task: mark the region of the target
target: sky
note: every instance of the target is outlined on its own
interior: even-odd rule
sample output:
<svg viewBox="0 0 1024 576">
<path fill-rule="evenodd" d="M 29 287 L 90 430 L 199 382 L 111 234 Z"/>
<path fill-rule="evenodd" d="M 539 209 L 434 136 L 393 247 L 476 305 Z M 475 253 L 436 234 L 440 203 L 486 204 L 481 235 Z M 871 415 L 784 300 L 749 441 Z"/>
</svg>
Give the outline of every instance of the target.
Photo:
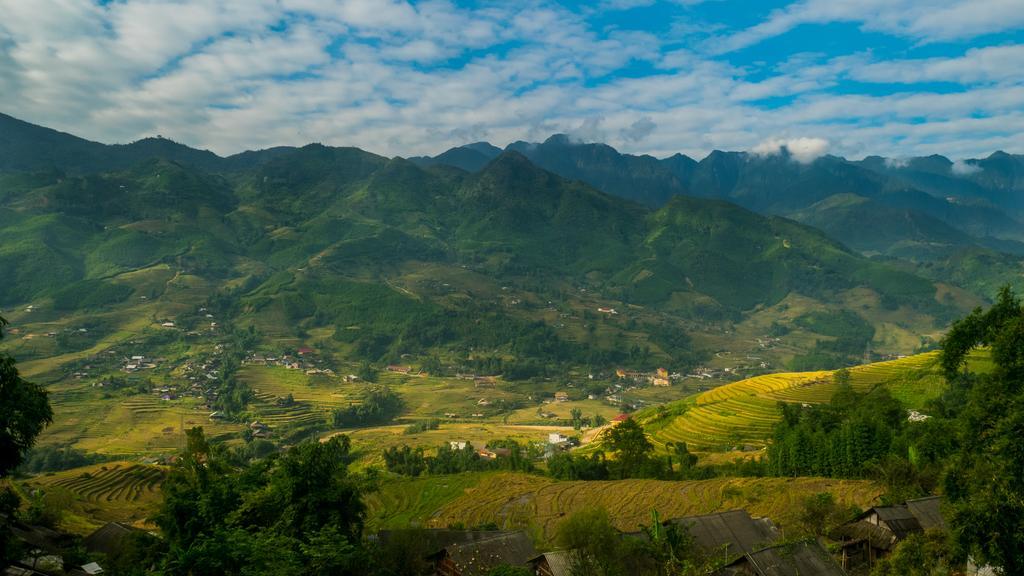
<svg viewBox="0 0 1024 576">
<path fill-rule="evenodd" d="M 398 0 L 0 0 L 0 112 L 101 142 L 122 144 L 155 134 L 224 155 L 251 149 L 316 142 L 359 147 L 387 156 L 435 155 L 450 147 L 483 140 L 502 146 L 515 140 L 541 141 L 556 132 L 584 142 L 603 141 L 625 152 L 666 156 L 680 152 L 700 159 L 713 149 L 770 152 L 785 146 L 801 161 L 829 153 L 856 159 L 873 154 L 897 158 L 938 153 L 954 158 L 983 157 L 996 150 L 1024 153 L 1024 0 L 591 0 L 410 1 Z"/>
</svg>

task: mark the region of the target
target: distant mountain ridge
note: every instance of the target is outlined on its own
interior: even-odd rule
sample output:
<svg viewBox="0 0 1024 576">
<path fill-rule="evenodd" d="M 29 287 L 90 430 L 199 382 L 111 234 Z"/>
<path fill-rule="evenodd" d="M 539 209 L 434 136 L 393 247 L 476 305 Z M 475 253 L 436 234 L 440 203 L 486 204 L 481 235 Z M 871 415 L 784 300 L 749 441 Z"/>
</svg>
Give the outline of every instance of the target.
<svg viewBox="0 0 1024 576">
<path fill-rule="evenodd" d="M 999 277 L 1014 279 L 1015 260 L 996 257 L 991 247 L 1014 252 L 1020 245 L 1018 223 L 1010 212 L 983 199 L 1014 196 L 1017 185 L 1016 156 L 998 155 L 977 170 L 969 198 L 950 200 L 912 187 L 885 171 L 914 169 L 911 175 L 940 174 L 954 164 L 939 157 L 909 160 L 903 168 L 877 158 L 854 163 L 830 155 L 802 165 L 787 156 L 715 151 L 699 162 L 679 154 L 666 159 L 622 154 L 605 144 L 578 144 L 559 134 L 540 144 L 515 142 L 503 150 L 483 142 L 455 148 L 435 158 L 389 159 L 354 148 L 335 148 L 317 144 L 245 152 L 225 158 L 159 138 L 109 147 L 0 115 L 0 170 L 9 172 L 0 200 L 7 216 L 60 213 L 90 220 L 92 226 L 122 226 L 133 218 L 166 218 L 197 239 L 185 248 L 161 235 L 130 233 L 141 245 L 154 245 L 150 260 L 175 258 L 221 274 L 249 257 L 269 262 L 308 258 L 325 250 L 338 262 L 351 260 L 353 241 L 381 257 L 374 268 L 397 260 L 368 243 L 373 238 L 429 260 L 483 259 L 494 272 L 553 267 L 572 275 L 594 273 L 613 297 L 690 310 L 719 308 L 736 311 L 774 302 L 792 290 L 821 292 L 891 274 L 815 232 L 770 216 L 783 215 L 820 228 L 831 238 L 862 252 L 938 263 L 888 286 L 915 284 L 920 298 L 922 275 L 938 280 L 955 276 L 967 286 L 971 276 L 957 273 L 982 258 L 999 263 Z M 66 246 L 41 254 L 46 242 L 4 252 L 7 264 L 35 271 L 40 264 L 67 279 L 87 279 L 97 275 Z M 183 220 L 202 216 L 220 219 L 206 229 L 189 227 Z M 755 250 L 715 236 L 722 229 L 737 238 L 748 238 Z M 1 299 L 18 301 L 35 293 L 23 287 Z M 677 237 L 673 227 L 689 227 L 689 235 L 670 246 L 665 239 Z M 681 217 L 680 209 L 710 218 L 707 223 Z M 317 239 L 290 246 L 294 233 Z M 761 273 L 731 275 L 744 266 Z M 121 246 L 132 241 L 110 233 Z M 124 260 L 129 266 L 138 264 L 141 257 Z M 821 257 L 842 254 L 826 264 Z"/>
<path fill-rule="evenodd" d="M 699 162 L 680 153 L 664 159 L 620 153 L 608 145 L 574 142 L 566 135 L 556 135 L 541 143 L 514 142 L 506 148 L 519 152 L 539 166 L 567 178 L 581 180 L 601 190 L 654 207 L 662 206 L 675 195 L 725 199 L 760 213 L 783 215 L 813 224 L 840 241 L 865 252 L 929 258 L 948 256 L 950 252 L 974 245 L 1024 254 L 1024 156 L 996 152 L 984 159 L 971 159 L 956 163 L 942 156 L 893 160 L 874 156 L 857 162 L 826 155 L 804 164 L 791 159 L 786 151 L 770 155 L 715 150 Z M 455 147 L 436 157 L 413 159 L 421 165 L 447 164 L 472 172 L 486 164 L 487 156 L 469 148 Z M 874 227 L 887 229 L 885 244 L 876 236 L 868 243 L 859 229 L 841 224 L 863 218 L 871 206 Z M 871 200 L 867 205 L 825 201 L 831 197 L 852 195 Z M 899 231 L 905 222 L 916 223 L 902 236 Z M 829 214 L 815 214 L 816 210 L 828 208 Z"/>
</svg>

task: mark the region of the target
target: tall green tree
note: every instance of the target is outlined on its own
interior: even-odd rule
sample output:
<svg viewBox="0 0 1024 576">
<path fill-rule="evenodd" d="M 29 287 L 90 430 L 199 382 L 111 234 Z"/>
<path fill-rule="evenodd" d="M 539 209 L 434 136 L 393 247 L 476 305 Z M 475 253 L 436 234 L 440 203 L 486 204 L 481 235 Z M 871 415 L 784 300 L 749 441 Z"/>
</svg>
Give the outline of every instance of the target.
<svg viewBox="0 0 1024 576">
<path fill-rule="evenodd" d="M 26 454 L 46 425 L 52 422 L 53 414 L 49 404 L 47 391 L 36 384 L 27 381 L 21 378 L 12 357 L 5 353 L 0 353 L 0 478 L 7 475 L 22 462 Z M 3 329 L 8 322 L 0 316 L 0 340 L 3 336 Z"/>
<path fill-rule="evenodd" d="M 961 555 L 971 555 L 977 561 L 1000 567 L 1007 574 L 1024 574 L 1024 444 L 1020 440 L 1024 433 L 1024 312 L 1019 301 L 1009 288 L 1004 288 L 993 306 L 985 312 L 978 310 L 955 324 L 943 341 L 942 364 L 951 380 L 967 380 L 966 404 L 957 419 L 958 449 L 948 464 L 944 485 L 949 507 L 952 532 Z M 961 371 L 971 350 L 980 346 L 989 346 L 994 366 L 991 372 L 964 376 Z"/>
<path fill-rule="evenodd" d="M 577 512 L 570 516 L 559 525 L 557 531 L 557 543 L 571 553 L 571 571 L 573 576 L 617 576 L 625 573 L 621 553 L 622 541 L 618 532 L 612 524 L 608 512 L 602 508 L 589 508 Z"/>
<path fill-rule="evenodd" d="M 653 445 L 647 437 L 643 427 L 633 419 L 630 418 L 602 432 L 602 442 L 615 456 L 615 462 L 614 466 L 618 473 L 619 478 L 636 477 L 644 477 L 648 475 L 652 460 L 651 455 L 654 449 Z"/>
<path fill-rule="evenodd" d="M 364 510 L 362 498 L 366 483 L 348 472 L 347 466 L 351 458 L 348 438 L 342 435 L 325 442 L 304 443 L 250 465 L 234 468 L 223 447 L 209 444 L 199 427 L 189 431 L 186 451 L 163 485 L 164 501 L 156 519 L 164 535 L 166 552 L 161 555 L 160 572 L 167 575 L 209 576 L 354 575 L 365 573 L 367 556 L 361 544 Z"/>
<path fill-rule="evenodd" d="M 4 353 L 0 353 L 0 479 L 4 478 L 20 464 L 45 426 L 52 422 L 53 413 L 48 401 L 48 393 L 43 388 L 20 377 L 13 358 Z M 8 486 L 0 489 L 0 567 L 4 567 L 19 556 L 19 548 L 9 528 L 9 520 L 18 510 L 20 503 L 18 496 Z M 7 321 L 0 316 L 0 339 Z"/>
</svg>

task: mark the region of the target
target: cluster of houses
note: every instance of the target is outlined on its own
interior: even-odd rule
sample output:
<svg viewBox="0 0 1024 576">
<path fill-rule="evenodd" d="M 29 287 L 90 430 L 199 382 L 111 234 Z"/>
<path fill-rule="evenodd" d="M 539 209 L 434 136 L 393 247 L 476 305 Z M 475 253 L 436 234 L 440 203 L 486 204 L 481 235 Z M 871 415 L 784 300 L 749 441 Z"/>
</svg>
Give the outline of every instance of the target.
<svg viewBox="0 0 1024 576">
<path fill-rule="evenodd" d="M 320 374 L 334 377 L 335 371 L 329 368 L 325 368 L 315 354 L 314 349 L 302 347 L 298 349 L 295 355 L 287 354 L 276 355 L 272 354 L 252 353 L 243 360 L 243 364 L 266 366 L 278 366 L 293 370 L 299 370 L 308 375 L 315 375 Z M 350 377 L 353 381 L 359 379 L 352 375 L 345 378 L 347 382 Z"/>
<path fill-rule="evenodd" d="M 931 530 L 947 530 L 937 497 L 909 501 L 902 505 L 873 507 L 829 537 L 836 540 L 831 552 L 824 538 L 786 539 L 782 531 L 767 518 L 754 518 L 746 510 L 733 510 L 711 514 L 676 518 L 660 522 L 663 527 L 673 525 L 685 529 L 690 536 L 693 548 L 698 554 L 720 566 L 712 576 L 843 576 L 868 573 L 873 565 L 892 551 L 896 544 L 911 534 Z M 425 558 L 433 565 L 435 576 L 482 576 L 500 565 L 524 566 L 537 576 L 574 576 L 573 567 L 582 552 L 573 550 L 538 551 L 526 531 L 468 531 L 444 529 L 427 529 L 411 532 L 426 550 Z M 403 531 L 380 531 L 373 538 L 383 543 L 400 536 Z M 964 573 L 970 575 L 994 574 L 990 568 L 979 568 L 969 564 Z M 649 531 L 620 533 L 621 538 L 650 539 Z"/>
<path fill-rule="evenodd" d="M 144 355 L 131 355 L 133 356 L 123 358 L 121 371 L 128 373 L 133 373 L 142 370 L 151 370 L 157 368 L 159 361 L 158 359 L 148 358 Z"/>
<path fill-rule="evenodd" d="M 620 369 L 616 369 L 616 377 L 621 380 L 627 380 L 636 383 L 647 382 L 654 386 L 661 386 L 666 387 L 671 386 L 671 380 L 681 378 L 681 374 L 676 373 L 670 374 L 667 369 L 658 367 L 653 373 Z"/>
<path fill-rule="evenodd" d="M 733 368 L 724 368 L 720 370 L 707 367 L 698 367 L 686 374 L 685 378 L 701 380 L 708 380 L 725 378 L 733 374 Z"/>
<path fill-rule="evenodd" d="M 501 447 L 489 448 L 484 447 L 476 450 L 477 455 L 482 458 L 493 460 L 500 458 L 508 457 L 512 454 L 510 449 Z M 454 450 L 463 450 L 471 444 L 468 441 L 460 440 L 449 441 L 450 448 Z"/>
</svg>

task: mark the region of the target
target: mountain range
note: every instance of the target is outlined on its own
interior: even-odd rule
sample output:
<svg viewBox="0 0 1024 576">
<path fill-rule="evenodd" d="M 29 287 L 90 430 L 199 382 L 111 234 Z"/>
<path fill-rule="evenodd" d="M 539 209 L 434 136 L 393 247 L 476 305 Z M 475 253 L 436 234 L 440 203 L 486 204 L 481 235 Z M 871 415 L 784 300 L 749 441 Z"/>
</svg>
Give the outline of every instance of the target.
<svg viewBox="0 0 1024 576">
<path fill-rule="evenodd" d="M 971 159 L 956 163 L 942 156 L 893 160 L 874 156 L 857 162 L 826 155 L 809 162 L 799 162 L 783 149 L 776 154 L 714 151 L 699 162 L 680 153 L 664 159 L 624 154 L 605 144 L 575 142 L 565 135 L 556 135 L 541 143 L 514 142 L 505 149 L 519 152 L 540 167 L 567 178 L 581 180 L 605 192 L 630 199 L 652 207 L 660 207 L 676 195 L 723 199 L 763 214 L 786 216 L 819 228 L 841 242 L 860 251 L 924 259 L 942 258 L 965 246 L 978 246 L 1016 253 L 1024 253 L 1024 225 L 1020 222 L 1024 205 L 1024 156 L 997 152 L 984 159 Z M 477 143 L 449 150 L 435 157 L 412 158 L 421 165 L 443 164 L 477 172 L 501 150 L 486 143 Z M 863 221 L 864 213 L 872 214 L 866 227 L 851 225 Z"/>
<path fill-rule="evenodd" d="M 435 158 L 386 158 L 359 149 L 322 146 L 283 147 L 222 157 L 156 137 L 125 145 L 102 145 L 0 115 L 0 270 L 8 271 L 0 288 L 0 305 L 52 309 L 51 319 L 108 315 L 116 325 L 138 314 L 168 317 L 217 294 L 237 300 L 236 325 L 254 324 L 269 338 L 302 343 L 327 338 L 353 358 L 379 360 L 435 353 L 469 360 L 484 351 L 504 359 L 612 365 L 627 361 L 625 350 L 641 345 L 664 360 L 685 363 L 695 358 L 690 335 L 740 322 L 797 296 L 826 311 L 847 307 L 856 297 L 863 323 L 922 334 L 933 331 L 1020 275 L 1020 260 L 1010 254 L 1018 241 L 1016 198 L 1021 190 L 1021 157 L 1000 154 L 967 164 L 978 168 L 968 175 L 942 174 L 942 161 L 909 161 L 904 167 L 870 159 L 858 163 L 827 156 L 804 165 L 788 157 L 715 152 L 700 162 L 678 155 L 666 159 L 620 154 L 607 145 L 574 143 L 560 135 L 541 144 L 513 143 L 503 150 L 483 142 L 453 149 Z"/>
</svg>

